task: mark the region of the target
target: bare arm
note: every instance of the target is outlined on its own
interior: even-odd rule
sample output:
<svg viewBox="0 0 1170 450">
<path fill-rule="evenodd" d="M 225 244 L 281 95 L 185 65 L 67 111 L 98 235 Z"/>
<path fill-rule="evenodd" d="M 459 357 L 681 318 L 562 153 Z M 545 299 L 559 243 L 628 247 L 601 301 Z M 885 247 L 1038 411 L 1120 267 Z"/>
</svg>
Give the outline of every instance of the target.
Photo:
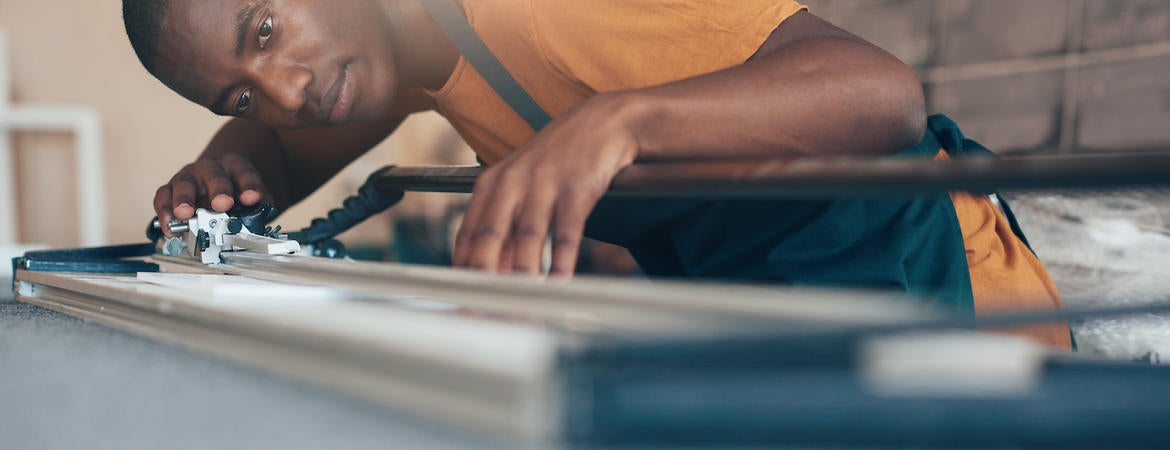
<svg viewBox="0 0 1170 450">
<path fill-rule="evenodd" d="M 397 116 L 370 123 L 329 128 L 293 131 L 281 131 L 240 119 L 233 119 L 224 125 L 198 159 L 180 170 L 169 182 L 158 189 L 154 202 L 154 209 L 164 224 L 176 218 L 186 220 L 194 216 L 195 208 L 209 208 L 219 211 L 228 211 L 238 202 L 250 206 L 262 201 L 273 202 L 283 210 L 302 200 L 339 172 L 343 168 L 382 141 L 399 126 L 405 116 Z"/>
<path fill-rule="evenodd" d="M 788 19 L 749 62 L 723 71 L 662 86 L 614 95 L 626 123 L 637 142 L 639 160 L 693 159 L 790 155 L 842 155 L 875 156 L 893 154 L 912 146 L 923 136 L 925 124 L 925 104 L 921 86 L 912 70 L 890 54 L 804 11 Z"/>
<path fill-rule="evenodd" d="M 741 66 L 653 88 L 597 95 L 560 117 L 521 148 L 480 175 L 455 246 L 454 265 L 493 271 L 538 273 L 545 238 L 553 232 L 552 273 L 566 275 L 573 273 L 587 217 L 616 175 L 634 161 L 766 157 L 789 155 L 886 155 L 908 148 L 921 138 L 926 124 L 922 90 L 912 71 L 894 57 L 804 11 L 782 23 L 752 59 Z"/>
</svg>

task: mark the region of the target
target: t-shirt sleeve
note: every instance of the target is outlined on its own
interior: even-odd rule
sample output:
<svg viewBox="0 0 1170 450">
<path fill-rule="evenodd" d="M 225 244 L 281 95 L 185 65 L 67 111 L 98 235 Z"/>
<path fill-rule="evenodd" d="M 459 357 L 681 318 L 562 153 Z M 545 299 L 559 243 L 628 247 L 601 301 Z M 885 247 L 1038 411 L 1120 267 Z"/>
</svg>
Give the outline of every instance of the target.
<svg viewBox="0 0 1170 450">
<path fill-rule="evenodd" d="M 544 57 L 566 76 L 598 92 L 654 86 L 717 71 L 743 63 L 753 55 L 779 24 L 807 7 L 791 0 L 532 0 L 534 33 Z"/>
</svg>

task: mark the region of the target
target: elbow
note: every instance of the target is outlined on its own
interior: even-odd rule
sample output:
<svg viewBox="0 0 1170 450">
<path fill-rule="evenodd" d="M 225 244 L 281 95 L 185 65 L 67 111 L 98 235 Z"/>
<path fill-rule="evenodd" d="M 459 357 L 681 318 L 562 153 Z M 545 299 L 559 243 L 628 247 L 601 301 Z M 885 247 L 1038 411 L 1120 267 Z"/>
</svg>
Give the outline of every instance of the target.
<svg viewBox="0 0 1170 450">
<path fill-rule="evenodd" d="M 840 98 L 851 119 L 841 125 L 858 131 L 850 136 L 850 144 L 838 147 L 853 149 L 847 153 L 853 156 L 876 157 L 895 155 L 913 147 L 921 141 L 927 131 L 926 101 L 923 87 L 913 70 L 891 55 L 873 52 L 881 57 L 871 59 L 864 65 L 852 66 L 846 76 L 848 81 L 840 84 L 852 86 Z"/>
<path fill-rule="evenodd" d="M 907 150 L 921 142 L 927 131 L 927 117 L 924 105 L 899 107 L 892 111 L 888 119 L 889 127 L 889 134 L 886 141 L 888 153 L 893 154 Z"/>
<path fill-rule="evenodd" d="M 897 153 L 917 145 L 923 138 L 927 130 L 927 117 L 925 97 L 923 87 L 912 70 L 898 61 L 900 68 L 888 83 L 888 90 L 889 96 L 885 99 L 886 109 L 886 117 L 884 121 L 888 124 L 887 149 L 892 153 Z"/>
</svg>

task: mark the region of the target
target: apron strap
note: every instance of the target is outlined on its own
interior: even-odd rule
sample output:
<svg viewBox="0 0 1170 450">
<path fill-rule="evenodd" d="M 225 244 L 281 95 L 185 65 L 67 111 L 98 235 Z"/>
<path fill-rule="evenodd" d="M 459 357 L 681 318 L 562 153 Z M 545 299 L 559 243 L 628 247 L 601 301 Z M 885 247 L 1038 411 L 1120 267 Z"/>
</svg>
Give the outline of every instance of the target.
<svg viewBox="0 0 1170 450">
<path fill-rule="evenodd" d="M 527 122 L 534 131 L 539 131 L 551 122 L 551 116 L 538 104 L 494 55 L 473 29 L 461 9 L 451 0 L 422 0 L 423 5 L 445 34 L 470 64 L 486 81 L 492 88 L 516 113 Z"/>
<path fill-rule="evenodd" d="M 537 133 L 551 122 L 551 117 L 518 82 L 495 56 L 474 30 L 463 13 L 452 0 L 421 0 L 424 6 L 440 27 L 446 36 L 500 97 Z M 937 138 L 943 149 L 955 158 L 985 157 L 998 158 L 996 154 L 975 141 L 965 138 L 958 126 L 946 116 L 936 115 L 929 118 L 930 132 Z M 1032 248 L 1008 202 L 997 192 L 982 193 L 996 196 L 1014 234 L 1030 249 Z"/>
</svg>

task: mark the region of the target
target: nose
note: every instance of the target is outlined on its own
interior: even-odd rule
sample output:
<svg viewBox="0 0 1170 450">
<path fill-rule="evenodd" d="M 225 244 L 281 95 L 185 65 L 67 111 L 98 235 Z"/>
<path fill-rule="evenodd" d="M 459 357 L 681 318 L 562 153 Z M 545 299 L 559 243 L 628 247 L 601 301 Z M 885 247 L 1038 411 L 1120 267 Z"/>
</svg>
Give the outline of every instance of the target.
<svg viewBox="0 0 1170 450">
<path fill-rule="evenodd" d="M 313 80 L 313 73 L 306 67 L 295 63 L 276 61 L 272 61 L 258 67 L 254 76 L 258 87 L 277 107 L 286 112 L 295 115 L 305 107 L 309 100 L 308 95 L 308 89 Z"/>
</svg>

